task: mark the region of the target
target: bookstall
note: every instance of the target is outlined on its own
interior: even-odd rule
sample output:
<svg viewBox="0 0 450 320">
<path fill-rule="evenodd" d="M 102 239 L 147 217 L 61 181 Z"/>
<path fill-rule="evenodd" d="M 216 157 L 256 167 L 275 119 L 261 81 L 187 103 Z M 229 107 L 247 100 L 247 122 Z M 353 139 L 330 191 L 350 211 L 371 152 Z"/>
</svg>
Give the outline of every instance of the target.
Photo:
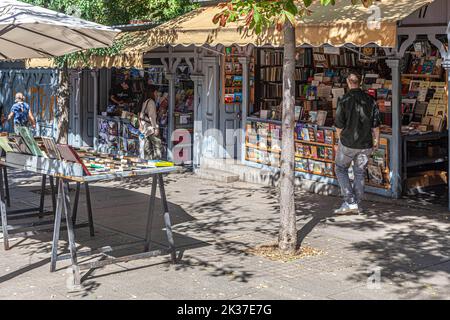
<svg viewBox="0 0 450 320">
<path fill-rule="evenodd" d="M 443 56 L 447 50 L 447 41 L 444 37 L 448 13 L 443 1 L 428 1 L 388 0 L 376 3 L 369 10 L 339 2 L 332 6 L 324 7 L 317 3 L 311 4 L 311 14 L 299 21 L 296 30 L 297 51 L 295 80 L 296 119 L 296 176 L 325 183 L 336 184 L 334 169 L 334 147 L 337 143 L 333 127 L 337 101 L 346 91 L 345 77 L 351 69 L 358 71 L 364 78 L 363 88 L 376 99 L 382 114 L 382 146 L 372 155 L 367 174 L 367 183 L 369 191 L 388 196 L 398 197 L 411 190 L 430 185 L 444 176 L 443 171 L 448 160 L 446 142 L 446 113 L 441 112 L 447 101 L 446 84 L 442 64 Z M 170 111 L 175 109 L 175 77 L 178 65 L 188 64 L 194 84 L 194 167 L 200 167 L 203 160 L 208 167 L 227 168 L 213 159 L 239 159 L 246 165 L 276 173 L 281 153 L 280 141 L 283 61 L 283 35 L 271 27 L 262 35 L 242 32 L 239 22 L 233 22 L 219 28 L 212 20 L 223 8 L 212 3 L 141 34 L 136 34 L 137 39 L 130 48 L 161 60 L 169 80 Z M 384 13 L 374 23 L 368 22 L 371 9 Z M 237 151 L 229 152 L 235 144 L 236 136 L 228 133 L 233 130 L 245 138 L 238 141 Z M 419 180 L 424 174 L 434 178 Z M 169 130 L 174 127 L 169 116 Z"/>
<path fill-rule="evenodd" d="M 100 267 L 114 263 L 170 254 L 174 263 L 176 259 L 175 246 L 171 230 L 170 216 L 164 186 L 164 174 L 175 172 L 177 168 L 172 163 L 159 160 L 145 160 L 134 157 L 113 155 L 99 152 L 92 149 L 75 149 L 69 145 L 56 144 L 52 137 L 39 137 L 33 138 L 28 128 L 22 127 L 19 131 L 19 135 L 4 135 L 0 137 L 0 148 L 5 152 L 5 156 L 0 159 L 1 173 L 0 178 L 1 182 L 0 203 L 3 237 L 5 250 L 10 250 L 8 232 L 12 230 L 16 232 L 24 228 L 29 230 L 46 222 L 33 223 L 16 227 L 10 225 L 8 221 L 12 212 L 8 212 L 7 206 L 11 196 L 6 199 L 4 187 L 4 168 L 8 167 L 26 171 L 42 176 L 41 205 L 36 216 L 41 218 L 43 214 L 43 196 L 45 188 L 45 178 L 50 176 L 54 204 L 53 209 L 54 218 L 46 223 L 54 224 L 51 260 L 51 272 L 55 271 L 57 261 L 71 259 L 74 276 L 74 284 L 79 285 L 81 281 L 80 271 Z M 143 253 L 117 258 L 113 258 L 80 264 L 77 261 L 77 252 L 74 228 L 81 184 L 85 185 L 91 236 L 94 236 L 93 217 L 88 183 L 122 178 L 143 177 L 148 175 L 154 178 L 151 186 L 150 203 L 147 215 L 146 237 L 142 244 L 145 249 Z M 159 185 L 162 203 L 164 220 L 169 247 L 167 249 L 150 251 L 151 241 L 151 231 L 154 213 L 154 204 L 156 200 L 156 190 Z M 58 255 L 59 236 L 62 222 L 65 222 L 68 235 L 70 255 Z M 71 182 L 76 184 L 76 194 L 73 204 L 69 195 L 69 186 Z M 94 253 L 107 253 L 113 251 L 112 247 L 107 250 L 103 249 L 97 250 L 93 249 L 88 252 L 83 251 L 80 255 L 88 255 Z M 30 215 L 20 217 L 28 220 L 34 216 Z M 128 246 L 137 246 L 141 243 L 133 243 Z M 56 192 L 53 178 L 57 183 Z M 30 210 L 22 210 L 22 214 Z M 126 246 L 120 246 L 121 250 Z"/>
<path fill-rule="evenodd" d="M 345 77 L 351 70 L 356 71 L 363 76 L 363 89 L 377 100 L 382 119 L 380 148 L 374 152 L 369 162 L 366 179 L 369 191 L 386 196 L 391 195 L 391 170 L 392 110 L 392 78 L 390 69 L 384 61 L 385 51 L 375 47 L 358 48 L 354 47 L 335 48 L 331 47 L 307 48 L 297 48 L 295 80 L 296 119 L 295 140 L 295 169 L 297 175 L 307 179 L 333 184 L 337 183 L 334 171 L 335 147 L 337 143 L 333 126 L 338 100 L 346 91 Z M 439 51 L 426 41 L 415 42 L 404 58 L 404 67 L 402 71 L 401 110 L 403 157 L 402 169 L 403 177 L 403 189 L 405 193 L 439 184 L 446 185 L 446 165 L 448 158 L 446 125 L 447 117 L 447 99 L 446 84 Z M 249 113 L 246 120 L 245 159 L 247 165 L 260 167 L 267 166 L 276 168 L 280 167 L 281 145 L 282 81 L 283 69 L 283 50 L 274 48 L 258 48 L 253 51 L 256 64 L 255 106 Z"/>
<path fill-rule="evenodd" d="M 173 108 L 171 108 L 170 89 L 170 80 L 160 59 L 145 59 L 143 70 L 131 69 L 112 69 L 111 94 L 125 81 L 129 85 L 131 94 L 130 102 L 120 105 L 110 102 L 108 106 L 103 106 L 98 117 L 98 144 L 97 149 L 102 152 L 135 156 L 140 154 L 139 129 L 138 117 L 143 104 L 147 98 L 148 89 L 150 85 L 155 86 L 157 90 L 156 104 L 160 129 L 160 136 L 163 148 L 163 155 L 166 159 L 173 155 L 168 154 L 169 146 L 192 142 L 193 125 L 194 121 L 193 114 L 194 86 L 190 76 L 190 68 L 185 62 L 178 65 L 174 78 L 174 89 Z M 173 133 L 182 129 L 190 135 L 190 139 L 182 135 Z M 186 157 L 180 156 L 185 164 L 191 162 L 191 158 L 186 161 Z M 192 148 L 192 143 L 188 146 Z M 192 151 L 188 154 L 192 155 Z"/>
<path fill-rule="evenodd" d="M 138 118 L 141 107 L 145 97 L 145 73 L 135 69 L 128 70 L 122 69 L 113 69 L 111 73 L 111 87 L 108 93 L 108 105 L 100 106 L 97 118 L 97 128 L 98 132 L 97 149 L 102 152 L 116 154 L 135 155 L 139 155 L 139 129 Z M 119 105 L 111 101 L 110 97 L 117 94 L 118 91 L 122 91 L 121 85 L 124 81 L 128 86 L 127 95 L 123 100 L 123 104 Z"/>
</svg>

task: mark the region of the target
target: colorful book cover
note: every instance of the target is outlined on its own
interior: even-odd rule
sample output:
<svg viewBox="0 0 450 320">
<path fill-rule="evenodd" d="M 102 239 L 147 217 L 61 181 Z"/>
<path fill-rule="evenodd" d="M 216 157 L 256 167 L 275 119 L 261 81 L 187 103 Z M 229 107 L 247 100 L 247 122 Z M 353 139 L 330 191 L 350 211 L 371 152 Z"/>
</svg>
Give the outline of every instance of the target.
<svg viewBox="0 0 450 320">
<path fill-rule="evenodd" d="M 316 135 L 316 141 L 320 143 L 325 143 L 325 135 L 324 130 L 319 130 L 321 129 L 317 130 Z"/>
<path fill-rule="evenodd" d="M 6 136 L 1 136 L 0 139 L 0 148 L 6 152 L 6 153 L 11 152 L 13 152 L 13 150 L 9 144 L 8 141 L 8 137 Z"/>
<path fill-rule="evenodd" d="M 301 138 L 303 138 L 300 140 L 309 141 L 310 141 L 309 130 L 308 128 L 302 128 Z"/>
<path fill-rule="evenodd" d="M 329 147 L 325 148 L 324 147 L 325 154 L 324 158 L 329 160 L 333 160 L 334 159 L 333 148 L 327 148 Z"/>
<path fill-rule="evenodd" d="M 326 148 L 324 147 L 318 147 L 318 158 L 322 159 L 326 159 Z"/>
<path fill-rule="evenodd" d="M 300 156 L 300 157 L 304 156 L 304 149 L 303 144 L 297 143 L 296 146 L 296 155 Z"/>
<path fill-rule="evenodd" d="M 368 177 L 370 182 L 377 185 L 382 185 L 383 183 L 383 176 L 382 171 L 380 167 L 376 165 L 369 165 L 368 168 Z"/>
<path fill-rule="evenodd" d="M 295 132 L 298 140 L 302 140 L 302 130 L 304 127 L 302 123 L 297 123 L 295 128 Z"/>
<path fill-rule="evenodd" d="M 77 153 L 70 145 L 62 144 L 58 144 L 57 147 L 62 159 L 66 161 L 71 162 L 77 163 L 81 165 L 86 175 L 91 175 L 91 174 Z"/>
<path fill-rule="evenodd" d="M 315 159 L 319 158 L 318 157 L 318 150 L 317 146 L 311 146 L 311 153 L 310 157 L 311 157 Z"/>
<path fill-rule="evenodd" d="M 308 158 L 311 157 L 312 151 L 310 146 L 306 145 L 304 145 L 303 148 L 304 152 L 304 156 Z"/>
<path fill-rule="evenodd" d="M 332 145 L 333 143 L 334 131 L 330 130 L 325 130 L 325 144 L 327 144 Z"/>
<path fill-rule="evenodd" d="M 423 62 L 421 73 L 424 74 L 432 74 L 434 69 L 435 63 L 435 61 L 431 60 L 427 60 Z"/>
<path fill-rule="evenodd" d="M 318 95 L 318 92 L 317 87 L 312 86 L 308 86 L 306 94 L 307 99 L 310 100 L 316 100 Z"/>
<path fill-rule="evenodd" d="M 312 128 L 308 128 L 309 136 L 310 140 L 308 141 L 314 142 L 316 141 L 315 134 L 315 130 Z"/>
</svg>

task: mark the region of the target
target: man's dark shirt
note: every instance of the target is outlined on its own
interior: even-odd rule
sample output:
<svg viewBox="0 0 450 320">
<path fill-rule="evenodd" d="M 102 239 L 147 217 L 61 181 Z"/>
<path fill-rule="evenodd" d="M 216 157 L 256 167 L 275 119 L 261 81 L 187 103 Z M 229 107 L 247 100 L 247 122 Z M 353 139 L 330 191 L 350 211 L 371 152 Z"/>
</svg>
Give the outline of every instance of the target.
<svg viewBox="0 0 450 320">
<path fill-rule="evenodd" d="M 351 89 L 348 93 L 343 96 L 338 102 L 336 118 L 335 124 L 336 128 L 342 129 L 341 138 L 341 143 L 348 148 L 357 149 L 369 149 L 373 147 L 373 142 L 372 129 L 380 126 L 380 116 L 378 107 L 375 100 L 369 95 L 360 89 Z"/>
<path fill-rule="evenodd" d="M 128 89 L 124 89 L 121 85 L 119 85 L 115 88 L 112 88 L 110 91 L 110 97 L 113 96 L 119 101 L 124 101 L 122 102 L 127 103 L 131 101 L 132 97 L 132 91 L 130 85 Z M 110 103 L 115 104 L 111 99 L 110 102 Z"/>
</svg>

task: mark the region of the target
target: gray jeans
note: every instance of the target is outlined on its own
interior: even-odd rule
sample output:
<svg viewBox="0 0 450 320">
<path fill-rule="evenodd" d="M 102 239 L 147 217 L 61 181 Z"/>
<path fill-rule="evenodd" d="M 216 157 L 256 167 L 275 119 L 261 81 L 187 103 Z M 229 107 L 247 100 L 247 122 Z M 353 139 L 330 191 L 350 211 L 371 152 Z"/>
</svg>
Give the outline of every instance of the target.
<svg viewBox="0 0 450 320">
<path fill-rule="evenodd" d="M 142 159 L 151 160 L 161 160 L 162 158 L 162 143 L 159 137 L 152 135 L 150 136 L 143 138 L 145 139 L 140 139 L 140 156 Z"/>
<path fill-rule="evenodd" d="M 372 154 L 373 149 L 356 149 L 348 148 L 340 143 L 336 157 L 336 175 L 345 201 L 349 204 L 359 203 L 363 200 L 364 192 L 366 171 L 370 155 Z M 353 170 L 354 176 L 353 187 L 349 177 L 349 169 L 352 163 L 353 161 Z"/>
</svg>

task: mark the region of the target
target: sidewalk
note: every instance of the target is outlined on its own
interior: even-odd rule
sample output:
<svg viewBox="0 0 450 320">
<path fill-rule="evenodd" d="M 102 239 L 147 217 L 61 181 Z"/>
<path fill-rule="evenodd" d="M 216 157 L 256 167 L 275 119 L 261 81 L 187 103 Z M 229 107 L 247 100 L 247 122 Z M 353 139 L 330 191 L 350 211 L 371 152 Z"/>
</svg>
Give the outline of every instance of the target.
<svg viewBox="0 0 450 320">
<path fill-rule="evenodd" d="M 176 244 L 187 248 L 181 264 L 171 265 L 166 257 L 155 258 L 114 265 L 88 272 L 83 290 L 72 292 L 66 287 L 68 262 L 60 262 L 56 274 L 48 273 L 52 233 L 35 234 L 26 239 L 18 238 L 7 253 L 0 247 L 0 299 L 293 299 L 450 299 L 450 230 L 449 215 L 444 207 L 421 208 L 416 206 L 403 207 L 404 202 L 380 202 L 373 199 L 365 203 L 367 214 L 363 216 L 332 217 L 332 212 L 341 199 L 299 192 L 296 199 L 298 218 L 299 237 L 304 245 L 322 250 L 324 254 L 286 263 L 276 262 L 246 253 L 246 249 L 276 241 L 278 229 L 278 199 L 274 189 L 242 183 L 226 184 L 202 180 L 189 173 L 168 176 L 167 194 L 174 226 Z M 144 234 L 145 218 L 149 189 L 146 180 L 127 180 L 92 185 L 91 189 L 97 237 L 91 239 L 87 229 L 77 229 L 77 243 L 82 247 L 97 247 L 135 241 Z M 13 203 L 39 203 L 39 180 L 20 173 L 11 173 Z M 159 221 L 154 224 L 154 246 L 165 243 L 165 234 Z M 84 194 L 82 193 L 79 211 L 80 220 L 85 220 Z M 368 283 L 369 278 L 382 281 L 374 284 Z"/>
</svg>

